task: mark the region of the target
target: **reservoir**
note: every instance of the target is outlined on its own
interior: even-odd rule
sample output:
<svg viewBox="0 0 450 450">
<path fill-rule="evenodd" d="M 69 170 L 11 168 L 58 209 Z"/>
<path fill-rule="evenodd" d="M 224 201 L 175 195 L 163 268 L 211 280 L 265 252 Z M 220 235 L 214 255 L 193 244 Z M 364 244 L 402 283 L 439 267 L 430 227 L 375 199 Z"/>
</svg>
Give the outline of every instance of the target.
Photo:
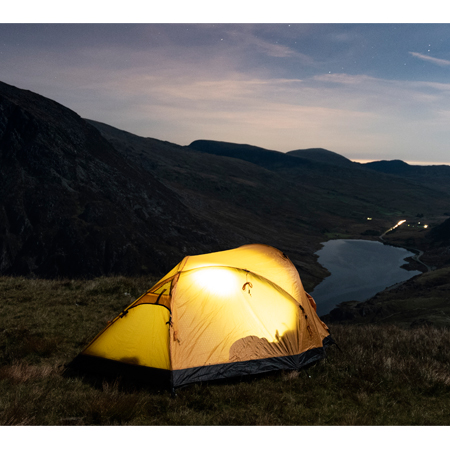
<svg viewBox="0 0 450 450">
<path fill-rule="evenodd" d="M 319 316 L 329 313 L 337 305 L 346 301 L 365 301 L 384 289 L 421 273 L 417 271 L 408 271 L 400 267 L 406 263 L 405 259 L 415 254 L 405 249 L 382 244 L 381 242 L 362 240 L 339 239 L 325 242 L 323 248 L 316 252 L 318 256 L 318 262 L 332 274 L 326 278 L 310 293 L 316 302 Z"/>
</svg>

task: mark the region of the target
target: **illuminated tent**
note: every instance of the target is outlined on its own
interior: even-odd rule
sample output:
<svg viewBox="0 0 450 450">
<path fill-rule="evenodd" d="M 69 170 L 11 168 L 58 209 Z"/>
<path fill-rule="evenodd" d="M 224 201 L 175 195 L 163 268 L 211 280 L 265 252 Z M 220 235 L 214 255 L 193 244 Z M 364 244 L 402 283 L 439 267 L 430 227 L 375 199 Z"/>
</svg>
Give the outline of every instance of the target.
<svg viewBox="0 0 450 450">
<path fill-rule="evenodd" d="M 247 245 L 232 250 L 186 257 L 172 270 L 148 291 L 126 308 L 100 332 L 69 366 L 103 373 L 132 375 L 148 381 L 164 380 L 173 388 L 196 382 L 260 373 L 283 369 L 301 369 L 325 357 L 324 347 L 333 342 L 327 327 L 317 316 L 314 300 L 304 291 L 298 272 L 287 256 L 277 249 L 264 245 Z"/>
</svg>

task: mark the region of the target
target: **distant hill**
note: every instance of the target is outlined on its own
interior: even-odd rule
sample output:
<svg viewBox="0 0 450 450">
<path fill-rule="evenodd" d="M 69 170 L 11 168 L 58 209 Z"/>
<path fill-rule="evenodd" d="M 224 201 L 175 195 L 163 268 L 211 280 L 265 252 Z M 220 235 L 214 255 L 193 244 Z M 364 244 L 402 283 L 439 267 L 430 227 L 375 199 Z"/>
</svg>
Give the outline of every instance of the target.
<svg viewBox="0 0 450 450">
<path fill-rule="evenodd" d="M 375 161 L 363 164 L 365 167 L 375 171 L 392 174 L 399 175 L 410 175 L 414 173 L 414 167 L 411 166 L 403 161 L 399 160 L 391 160 L 389 161 L 383 160 L 381 161 Z"/>
<path fill-rule="evenodd" d="M 353 162 L 342 156 L 324 149 L 301 150 L 284 153 L 244 144 L 237 144 L 215 141 L 197 140 L 186 148 L 220 156 L 225 156 L 253 163 L 283 177 L 283 184 L 290 183 L 286 190 L 297 191 L 304 205 L 308 205 L 308 211 L 313 211 L 317 218 L 326 214 L 330 223 L 340 224 L 335 218 L 343 218 L 360 221 L 363 217 L 382 216 L 396 210 L 398 215 L 407 213 L 415 215 L 419 212 L 428 211 L 430 206 L 435 207 L 437 202 L 445 208 L 442 193 L 436 191 L 434 185 L 430 190 L 425 182 L 433 182 L 432 175 L 422 182 L 410 177 L 399 177 L 369 169 L 364 165 Z M 450 190 L 450 178 L 446 183 Z M 328 224 L 322 228 L 332 229 Z M 307 158 L 298 156 L 304 154 Z M 394 197 L 391 192 L 397 192 Z"/>
<path fill-rule="evenodd" d="M 271 169 L 279 169 L 285 167 L 310 167 L 312 162 L 323 163 L 342 166 L 351 166 L 355 164 L 348 159 L 334 152 L 320 148 L 300 150 L 295 150 L 285 153 L 278 151 L 270 150 L 259 147 L 246 144 L 239 144 L 219 141 L 205 140 L 195 140 L 188 147 L 195 150 L 207 153 L 241 159 Z"/>
<path fill-rule="evenodd" d="M 418 184 L 431 187 L 434 189 L 441 190 L 447 193 L 450 193 L 450 166 L 446 165 L 432 165 L 428 166 L 412 165 L 400 160 L 394 160 L 388 161 L 384 160 L 361 164 L 361 166 L 367 169 L 382 173 L 400 176 L 409 179 Z"/>
<path fill-rule="evenodd" d="M 312 149 L 295 150 L 287 152 L 287 155 L 294 156 L 315 161 L 323 163 L 346 167 L 354 166 L 353 162 L 347 158 L 334 152 L 321 148 L 310 148 Z"/>
<path fill-rule="evenodd" d="M 269 150 L 259 147 L 243 144 L 238 144 L 218 141 L 204 140 L 195 140 L 187 147 L 202 152 L 244 160 L 269 169 L 293 166 L 308 166 L 310 161 L 302 159 L 294 159 L 291 155 L 277 151 Z"/>
</svg>

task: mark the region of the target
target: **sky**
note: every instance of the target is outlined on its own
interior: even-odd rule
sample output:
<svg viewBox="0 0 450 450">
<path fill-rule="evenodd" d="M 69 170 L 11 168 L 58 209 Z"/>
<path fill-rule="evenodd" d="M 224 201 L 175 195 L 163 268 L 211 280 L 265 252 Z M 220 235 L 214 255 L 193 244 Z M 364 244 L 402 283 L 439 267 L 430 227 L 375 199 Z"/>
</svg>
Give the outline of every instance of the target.
<svg viewBox="0 0 450 450">
<path fill-rule="evenodd" d="M 332 22 L 320 22 L 320 12 L 310 21 L 303 21 L 301 14 L 284 17 L 275 14 L 273 23 L 265 17 L 259 22 L 236 20 L 219 21 L 216 14 L 196 22 L 191 15 L 183 23 L 183 16 L 167 14 L 162 21 L 143 16 L 127 23 L 128 15 L 116 15 L 112 21 L 100 15 L 83 24 L 75 14 L 75 24 L 64 16 L 48 21 L 43 14 L 21 21 L 20 9 L 9 21 L 0 24 L 0 81 L 35 92 L 63 104 L 85 118 L 96 120 L 139 135 L 187 145 L 198 138 L 249 144 L 280 151 L 321 147 L 358 161 L 399 159 L 415 164 L 450 164 L 450 23 L 345 23 L 345 15 Z"/>
</svg>

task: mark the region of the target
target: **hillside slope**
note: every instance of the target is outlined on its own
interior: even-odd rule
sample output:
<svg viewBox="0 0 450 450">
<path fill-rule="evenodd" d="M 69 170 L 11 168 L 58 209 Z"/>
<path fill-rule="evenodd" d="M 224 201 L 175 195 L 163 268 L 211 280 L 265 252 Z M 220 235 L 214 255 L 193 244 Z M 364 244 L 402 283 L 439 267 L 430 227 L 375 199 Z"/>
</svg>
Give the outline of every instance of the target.
<svg viewBox="0 0 450 450">
<path fill-rule="evenodd" d="M 64 106 L 31 92 L 0 83 L 0 273 L 45 276 L 92 276 L 117 273 L 165 272 L 183 257 L 184 251 L 201 252 L 209 249 L 215 241 L 204 224 L 193 217 L 175 194 L 150 175 L 128 161 L 107 142 L 96 129 Z"/>
<path fill-rule="evenodd" d="M 195 217 L 210 224 L 216 231 L 221 249 L 233 247 L 249 243 L 261 243 L 274 246 L 285 252 L 299 269 L 303 281 L 308 288 L 320 281 L 328 272 L 316 263 L 315 253 L 324 239 L 323 231 L 332 219 L 328 212 L 317 206 L 312 199 L 318 196 L 315 187 L 300 190 L 292 189 L 292 183 L 277 173 L 253 163 L 232 157 L 206 153 L 154 139 L 140 137 L 101 123 L 89 121 L 99 129 L 105 138 L 127 158 L 147 171 L 182 198 L 184 203 Z"/>
<path fill-rule="evenodd" d="M 331 159 L 326 162 L 294 156 L 249 145 L 200 140 L 185 147 L 149 138 L 143 138 L 101 123 L 88 121 L 100 130 L 105 138 L 127 158 L 149 172 L 162 183 L 182 197 L 192 214 L 213 225 L 219 232 L 222 246 L 227 242 L 238 245 L 248 242 L 260 242 L 275 246 L 286 252 L 297 266 L 303 279 L 309 287 L 327 273 L 316 264 L 315 252 L 322 241 L 334 236 L 360 237 L 361 233 L 380 234 L 406 214 L 414 216 L 420 211 L 432 214 L 447 207 L 450 197 L 430 188 L 416 184 L 409 180 L 368 170 L 350 161 L 350 166 L 334 165 L 333 160 L 342 161 L 339 155 L 323 150 L 319 159 L 331 155 Z M 370 224 L 370 230 L 367 220 L 368 216 L 375 218 Z"/>
</svg>

